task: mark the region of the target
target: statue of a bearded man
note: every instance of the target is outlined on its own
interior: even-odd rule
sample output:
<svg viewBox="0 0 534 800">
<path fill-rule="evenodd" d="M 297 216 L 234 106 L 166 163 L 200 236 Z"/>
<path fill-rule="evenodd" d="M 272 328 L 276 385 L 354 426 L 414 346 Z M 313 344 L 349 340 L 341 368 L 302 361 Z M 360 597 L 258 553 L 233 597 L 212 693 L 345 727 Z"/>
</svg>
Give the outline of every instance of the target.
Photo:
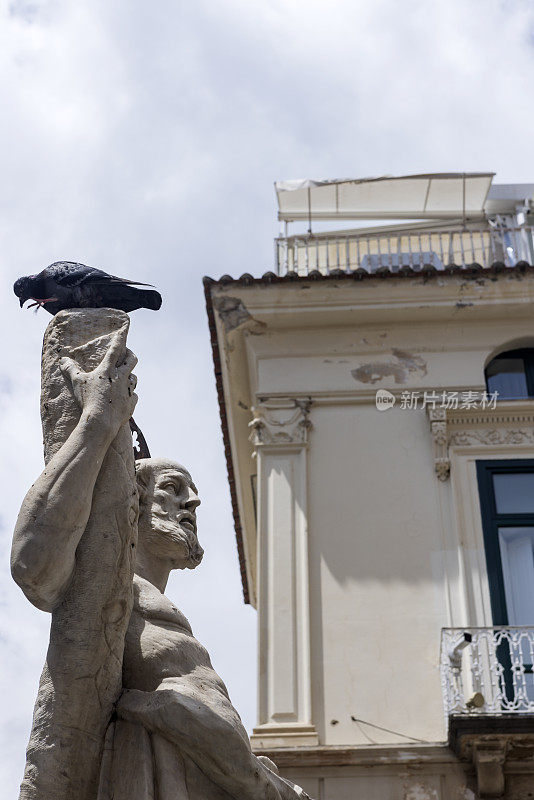
<svg viewBox="0 0 534 800">
<path fill-rule="evenodd" d="M 127 318 L 121 311 L 61 312 L 52 322 L 43 356 L 43 418 L 55 413 L 55 424 L 45 424 L 45 444 L 49 435 L 46 468 L 30 489 L 22 505 L 13 540 L 12 575 L 34 606 L 52 613 L 51 641 L 37 700 L 20 800 L 251 800 L 294 800 L 308 795 L 278 775 L 273 763 L 252 753 L 249 740 L 222 680 L 215 672 L 206 649 L 195 639 L 188 620 L 164 593 L 170 570 L 198 567 L 204 553 L 197 539 L 196 510 L 200 502 L 191 476 L 186 468 L 169 459 L 149 458 L 136 461 L 133 474 L 133 457 L 126 453 L 126 427 L 136 402 L 134 368 L 137 358 L 126 348 Z M 88 318 L 98 329 L 80 345 L 71 329 Z M 68 422 L 57 397 L 68 391 L 72 420 Z M 46 393 L 46 380 L 59 387 Z M 107 313 L 107 324 L 107 332 L 100 329 Z"/>
</svg>

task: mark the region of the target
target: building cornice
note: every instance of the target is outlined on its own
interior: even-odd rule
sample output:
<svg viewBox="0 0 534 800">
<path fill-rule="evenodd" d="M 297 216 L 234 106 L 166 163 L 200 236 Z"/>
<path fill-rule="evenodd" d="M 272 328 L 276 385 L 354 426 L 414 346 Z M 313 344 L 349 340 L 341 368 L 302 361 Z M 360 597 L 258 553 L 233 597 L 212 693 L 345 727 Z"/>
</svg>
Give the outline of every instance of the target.
<svg viewBox="0 0 534 800">
<path fill-rule="evenodd" d="M 458 763 L 458 760 L 446 744 L 433 743 L 399 745 L 324 746 L 288 747 L 256 750 L 257 754 L 266 756 L 275 762 L 280 769 L 295 768 L 355 766 L 360 767 L 384 767 L 385 763 L 389 767 L 401 766 L 406 768 L 410 764 Z"/>
</svg>

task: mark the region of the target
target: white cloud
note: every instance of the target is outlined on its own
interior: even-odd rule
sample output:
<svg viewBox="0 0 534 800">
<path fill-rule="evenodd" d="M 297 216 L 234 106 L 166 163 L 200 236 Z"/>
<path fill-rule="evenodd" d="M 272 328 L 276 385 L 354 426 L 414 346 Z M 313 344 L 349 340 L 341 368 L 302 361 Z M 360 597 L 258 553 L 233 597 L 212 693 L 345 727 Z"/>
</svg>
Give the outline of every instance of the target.
<svg viewBox="0 0 534 800">
<path fill-rule="evenodd" d="M 200 571 L 174 577 L 168 591 L 185 608 L 200 639 L 206 643 L 249 729 L 255 721 L 255 613 L 242 603 L 201 282 L 202 274 L 261 272 L 272 268 L 272 237 L 276 230 L 273 183 L 277 178 L 355 176 L 425 171 L 495 169 L 500 180 L 528 180 L 534 112 L 529 98 L 534 80 L 533 7 L 530 2 L 465 1 L 255 0 L 129 2 L 0 0 L 0 93 L 3 121 L 0 131 L 0 246 L 3 356 L 0 376 L 3 508 L 0 544 L 2 554 L 0 666 L 4 702 L 0 778 L 6 796 L 16 796 L 37 681 L 44 656 L 48 618 L 30 607 L 9 579 L 6 563 L 10 534 L 22 496 L 41 466 L 38 408 L 39 350 L 46 315 L 21 312 L 10 288 L 13 280 L 60 258 L 79 260 L 158 285 L 165 297 L 161 313 L 137 312 L 132 316 L 131 345 L 140 357 L 138 419 L 155 453 L 174 455 L 190 466 L 201 490 L 200 533 L 208 555 Z"/>
</svg>

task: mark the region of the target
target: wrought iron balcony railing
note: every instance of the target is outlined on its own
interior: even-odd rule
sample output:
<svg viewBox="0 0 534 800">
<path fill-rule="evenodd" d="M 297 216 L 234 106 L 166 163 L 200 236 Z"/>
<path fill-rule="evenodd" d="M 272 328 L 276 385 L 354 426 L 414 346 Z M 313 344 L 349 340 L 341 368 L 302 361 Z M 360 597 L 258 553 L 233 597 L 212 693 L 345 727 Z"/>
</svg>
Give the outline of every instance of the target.
<svg viewBox="0 0 534 800">
<path fill-rule="evenodd" d="M 485 628 L 446 628 L 442 630 L 441 651 L 441 677 L 446 715 L 493 715 L 534 713 L 534 627 L 510 627 Z"/>
<path fill-rule="evenodd" d="M 511 267 L 521 260 L 533 264 L 534 252 L 534 226 L 506 227 L 499 225 L 430 228 L 422 224 L 420 228 L 408 227 L 385 230 L 330 232 L 282 237 L 275 240 L 275 254 L 277 271 L 280 276 L 291 272 L 304 276 L 315 270 L 326 275 L 337 269 L 350 273 L 362 268 L 370 273 L 382 268 L 395 272 L 404 267 L 418 268 L 428 265 L 441 269 L 453 264 L 457 266 L 466 266 L 475 263 L 487 268 L 497 261 Z"/>
</svg>

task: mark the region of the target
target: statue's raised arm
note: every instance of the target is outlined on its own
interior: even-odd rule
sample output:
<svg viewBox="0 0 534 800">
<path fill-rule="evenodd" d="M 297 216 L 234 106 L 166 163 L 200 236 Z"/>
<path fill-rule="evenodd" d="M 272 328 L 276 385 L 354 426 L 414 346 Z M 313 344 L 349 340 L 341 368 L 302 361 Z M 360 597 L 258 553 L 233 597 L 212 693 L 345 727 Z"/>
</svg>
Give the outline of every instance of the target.
<svg viewBox="0 0 534 800">
<path fill-rule="evenodd" d="M 121 427 L 132 414 L 137 398 L 134 392 L 135 378 L 131 373 L 138 359 L 126 348 L 127 321 L 112 335 L 109 347 L 99 365 L 90 372 L 83 371 L 77 362 L 68 356 L 60 357 L 59 367 L 80 409 L 80 417 L 73 431 L 51 459 L 24 499 L 17 521 L 12 546 L 12 575 L 30 601 L 42 610 L 51 611 L 60 603 L 73 575 L 76 550 L 89 519 L 96 480 L 108 449 Z"/>
<path fill-rule="evenodd" d="M 38 692 L 20 797 L 26 800 L 96 800 L 105 732 L 121 690 L 124 638 L 133 602 L 132 581 L 137 532 L 138 502 L 132 444 L 128 420 L 136 401 L 134 376 L 130 375 L 136 359 L 125 347 L 130 318 L 123 312 L 110 309 L 83 309 L 59 312 L 48 325 L 43 342 L 41 408 L 46 467 L 24 500 L 15 531 L 12 554 L 12 573 L 30 601 L 40 608 L 52 611 L 50 642 Z"/>
</svg>

